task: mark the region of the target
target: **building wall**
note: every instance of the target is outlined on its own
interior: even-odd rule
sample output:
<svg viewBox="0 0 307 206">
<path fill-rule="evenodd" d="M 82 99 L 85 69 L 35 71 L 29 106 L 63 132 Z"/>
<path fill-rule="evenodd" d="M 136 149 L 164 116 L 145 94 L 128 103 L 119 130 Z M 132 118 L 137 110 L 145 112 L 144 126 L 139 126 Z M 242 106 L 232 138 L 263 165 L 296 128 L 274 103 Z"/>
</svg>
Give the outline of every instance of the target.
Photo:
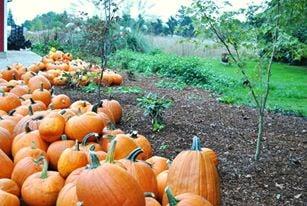
<svg viewBox="0 0 307 206">
<path fill-rule="evenodd" d="M 0 0 L 0 52 L 4 52 L 5 50 L 5 38 L 6 34 L 5 29 L 5 15 L 6 17 L 5 6 L 6 0 Z"/>
</svg>

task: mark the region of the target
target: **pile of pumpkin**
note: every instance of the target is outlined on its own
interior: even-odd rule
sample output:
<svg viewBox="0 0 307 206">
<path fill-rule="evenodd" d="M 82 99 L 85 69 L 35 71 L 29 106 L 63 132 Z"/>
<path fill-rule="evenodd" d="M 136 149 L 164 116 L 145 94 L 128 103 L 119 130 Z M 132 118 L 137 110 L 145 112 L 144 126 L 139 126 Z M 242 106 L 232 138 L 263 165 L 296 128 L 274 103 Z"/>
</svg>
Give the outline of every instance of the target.
<svg viewBox="0 0 307 206">
<path fill-rule="evenodd" d="M 22 204 L 30 206 L 71 206 L 75 205 L 144 206 L 166 205 L 175 206 L 199 206 L 220 205 L 219 180 L 216 166 L 218 162 L 215 152 L 207 148 L 201 148 L 199 137 L 193 137 L 193 144 L 190 150 L 183 151 L 171 162 L 166 158 L 153 155 L 151 144 L 146 137 L 135 132 L 126 134 L 121 130 L 110 127 L 120 121 L 122 114 L 122 107 L 116 100 L 103 100 L 93 105 L 86 101 L 71 102 L 70 98 L 64 94 L 52 95 L 50 81 L 42 74 L 32 75 L 14 73 L 21 80 L 14 80 L 12 73 L 3 70 L 0 86 L 1 90 L 0 99 L 0 202 L 2 206 L 13 206 Z M 16 69 L 17 73 L 22 69 Z"/>
<path fill-rule="evenodd" d="M 1 71 L 2 78 L 7 81 L 14 80 L 23 80 L 27 83 L 30 78 L 36 75 L 44 76 L 49 80 L 52 85 L 59 86 L 63 86 L 68 84 L 72 84 L 78 86 L 85 86 L 92 82 L 99 83 L 105 86 L 117 86 L 123 84 L 123 77 L 119 74 L 109 69 L 105 69 L 101 78 L 101 68 L 96 65 L 92 65 L 86 62 L 79 59 L 73 60 L 71 54 L 67 53 L 66 54 L 60 51 L 56 51 L 54 52 L 50 52 L 49 55 L 43 57 L 41 61 L 26 68 L 21 64 L 14 64 L 10 66 L 6 69 Z M 2 85 L 5 82 L 1 82 Z"/>
</svg>

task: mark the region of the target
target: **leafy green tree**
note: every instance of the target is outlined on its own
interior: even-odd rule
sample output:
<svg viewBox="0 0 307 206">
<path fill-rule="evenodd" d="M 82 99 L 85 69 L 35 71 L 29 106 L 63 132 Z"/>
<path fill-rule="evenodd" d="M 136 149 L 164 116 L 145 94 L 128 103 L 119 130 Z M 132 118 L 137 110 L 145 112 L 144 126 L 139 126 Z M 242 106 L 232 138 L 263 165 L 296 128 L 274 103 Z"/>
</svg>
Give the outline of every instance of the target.
<svg viewBox="0 0 307 206">
<path fill-rule="evenodd" d="M 259 159 L 263 139 L 265 119 L 265 111 L 270 89 L 271 68 L 274 57 L 279 45 L 282 41 L 279 34 L 280 30 L 279 26 L 280 10 L 280 3 L 278 3 L 273 7 L 274 12 L 271 16 L 267 16 L 263 21 L 264 26 L 258 27 L 248 27 L 241 23 L 237 18 L 238 14 L 245 14 L 244 9 L 239 12 L 221 12 L 224 10 L 217 6 L 213 0 L 197 0 L 192 3 L 191 7 L 186 10 L 193 17 L 196 33 L 199 36 L 209 36 L 213 37 L 226 49 L 229 56 L 239 69 L 244 79 L 244 84 L 249 90 L 258 112 L 258 132 L 255 156 L 255 160 Z M 252 50 L 257 52 L 255 55 L 259 58 L 256 75 L 250 76 L 248 72 L 252 68 L 248 68 L 245 62 L 245 58 L 242 58 L 240 50 L 243 47 L 249 46 Z M 263 34 L 267 33 L 271 33 L 270 40 L 265 39 Z M 250 15 L 250 19 L 254 19 L 254 17 Z"/>
<path fill-rule="evenodd" d="M 157 19 L 156 21 L 152 22 L 151 22 L 150 26 L 151 24 L 151 32 L 156 35 L 160 35 L 162 34 L 164 30 L 163 25 L 163 23 L 161 19 Z"/>
<path fill-rule="evenodd" d="M 177 15 L 178 27 L 178 34 L 184 37 L 193 37 L 194 35 L 194 28 L 193 24 L 192 19 L 190 16 L 186 15 L 186 11 L 185 7 L 182 6 L 179 10 Z"/>
<path fill-rule="evenodd" d="M 166 23 L 168 26 L 168 30 L 170 35 L 174 35 L 175 33 L 176 28 L 178 25 L 178 21 L 172 16 L 171 16 Z"/>
</svg>

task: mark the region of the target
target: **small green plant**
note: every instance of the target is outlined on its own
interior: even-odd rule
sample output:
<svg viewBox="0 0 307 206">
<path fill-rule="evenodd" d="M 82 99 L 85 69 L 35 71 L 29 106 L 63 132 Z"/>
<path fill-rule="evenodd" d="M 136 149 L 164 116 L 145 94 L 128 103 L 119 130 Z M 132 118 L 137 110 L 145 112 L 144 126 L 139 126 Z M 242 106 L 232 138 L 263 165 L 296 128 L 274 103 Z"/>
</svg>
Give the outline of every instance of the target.
<svg viewBox="0 0 307 206">
<path fill-rule="evenodd" d="M 154 132 L 158 132 L 162 130 L 165 126 L 163 118 L 163 115 L 166 109 L 167 109 L 172 105 L 172 101 L 164 97 L 160 97 L 156 94 L 150 93 L 145 96 L 137 99 L 138 103 L 139 106 L 144 109 L 144 114 L 145 116 L 149 116 L 151 119 L 152 125 L 152 129 Z"/>
<path fill-rule="evenodd" d="M 166 80 L 162 80 L 155 84 L 159 88 L 163 88 L 176 90 L 180 90 L 180 91 L 186 88 L 187 85 L 184 82 L 180 81 L 172 81 L 168 79 Z"/>
<path fill-rule="evenodd" d="M 162 145 L 158 148 L 161 150 L 167 150 L 169 147 L 169 145 L 164 143 L 162 143 Z"/>
<path fill-rule="evenodd" d="M 143 89 L 137 86 L 122 86 L 118 87 L 109 87 L 105 89 L 105 92 L 108 94 L 113 94 L 117 93 L 124 94 L 141 94 L 143 93 Z"/>
<path fill-rule="evenodd" d="M 98 88 L 98 85 L 95 83 L 92 82 L 90 83 L 85 87 L 82 88 L 82 91 L 87 93 L 91 93 L 95 92 Z"/>
</svg>

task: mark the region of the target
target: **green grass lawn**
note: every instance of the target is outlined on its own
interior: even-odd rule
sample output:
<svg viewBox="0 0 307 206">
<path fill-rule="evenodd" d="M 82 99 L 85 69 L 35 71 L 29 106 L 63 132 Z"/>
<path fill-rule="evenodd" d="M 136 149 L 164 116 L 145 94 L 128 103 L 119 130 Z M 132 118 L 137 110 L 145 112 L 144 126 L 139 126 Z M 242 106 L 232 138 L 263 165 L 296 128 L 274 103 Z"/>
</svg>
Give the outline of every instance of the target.
<svg viewBox="0 0 307 206">
<path fill-rule="evenodd" d="M 274 63 L 272 67 L 272 72 L 270 90 L 270 94 L 268 100 L 268 105 L 267 105 L 270 110 L 279 110 L 285 112 L 295 113 L 298 115 L 307 116 L 307 68 L 306 68 L 279 63 Z M 239 84 L 232 87 L 227 87 L 223 88 L 223 93 L 221 99 L 223 101 L 231 103 L 237 103 L 241 104 L 254 105 L 253 101 L 252 103 L 247 89 Z M 212 65 L 212 69 L 220 76 L 225 76 L 236 81 L 242 81 L 242 75 L 239 69 L 234 65 L 230 66 L 221 64 L 220 61 L 211 59 L 206 61 Z M 248 70 L 248 74 L 253 77 L 257 73 L 255 68 L 256 62 L 248 62 L 247 66 Z"/>
<path fill-rule="evenodd" d="M 125 50 L 116 53 L 111 59 L 110 66 L 148 74 L 154 73 L 164 77 L 172 78 L 179 83 L 184 81 L 184 84 L 209 88 L 221 96 L 219 98 L 221 102 L 233 104 L 242 104 L 251 106 L 255 106 L 247 88 L 243 86 L 243 80 L 242 75 L 236 65 L 225 65 L 216 59 L 207 59 L 196 57 L 182 57 L 161 52 L 144 54 Z M 267 104 L 268 110 L 278 111 L 286 113 L 294 113 L 299 116 L 307 116 L 307 68 L 300 67 L 279 63 L 274 63 L 272 67 L 272 73 L 270 89 L 270 93 Z M 250 61 L 247 64 L 248 74 L 252 79 L 256 79 L 257 73 L 256 67 L 256 62 Z M 163 86 L 163 84 L 158 85 Z"/>
</svg>

